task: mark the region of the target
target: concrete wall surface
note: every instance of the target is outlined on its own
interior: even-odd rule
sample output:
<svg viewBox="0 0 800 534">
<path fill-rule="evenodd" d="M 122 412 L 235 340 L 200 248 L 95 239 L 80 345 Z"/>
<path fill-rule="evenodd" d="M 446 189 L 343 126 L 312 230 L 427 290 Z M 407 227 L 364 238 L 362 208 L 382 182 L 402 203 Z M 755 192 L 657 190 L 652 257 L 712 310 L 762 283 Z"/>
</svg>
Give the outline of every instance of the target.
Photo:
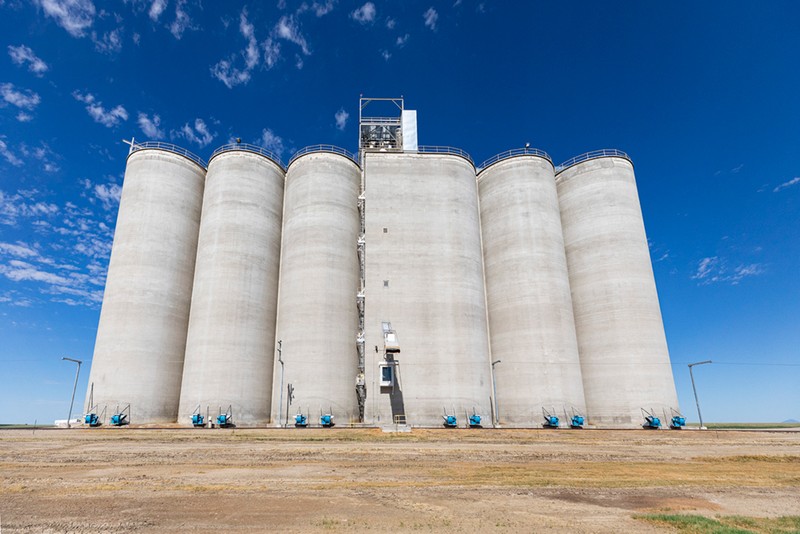
<svg viewBox="0 0 800 534">
<path fill-rule="evenodd" d="M 247 151 L 228 151 L 215 156 L 209 163 L 203 205 L 179 412 L 179 423 L 191 424 L 191 414 L 199 404 L 201 413 L 214 416 L 231 408 L 234 424 L 265 424 L 269 421 L 275 337 L 275 328 L 283 203 L 284 170 L 267 157 Z"/>
<path fill-rule="evenodd" d="M 575 413 L 586 413 L 567 268 L 553 164 L 545 158 L 526 155 L 503 160 L 483 170 L 478 176 L 492 361 L 501 360 L 494 367 L 499 422 L 504 426 L 532 426 L 543 422 L 543 408 L 567 421 Z"/>
<path fill-rule="evenodd" d="M 357 201 L 362 173 L 356 163 L 341 155 L 322 152 L 304 154 L 289 165 L 286 177 L 285 201 L 276 338 L 282 341 L 284 370 L 276 359 L 273 378 L 272 421 L 285 423 L 287 406 L 286 396 L 288 383 L 294 386 L 294 400 L 289 410 L 290 421 L 297 412 L 306 413 L 311 424 L 318 424 L 320 413 L 332 412 L 339 425 L 358 418 L 358 406 L 356 396 L 358 316 L 356 298 L 359 287 L 359 268 L 357 254 L 357 241 L 360 229 Z"/>
<path fill-rule="evenodd" d="M 177 416 L 205 175 L 205 169 L 185 157 L 164 150 L 144 149 L 132 153 L 128 158 L 114 240 L 89 381 L 94 403 L 107 409 L 109 417 L 116 407 L 131 404 L 131 422 L 174 422 Z"/>
<path fill-rule="evenodd" d="M 604 426 L 639 426 L 643 420 L 641 408 L 653 409 L 659 417 L 678 407 L 677 399 L 632 164 L 622 157 L 603 157 L 574 165 L 557 174 L 557 184 L 577 335 L 589 421 Z"/>
<path fill-rule="evenodd" d="M 366 294 L 365 307 L 367 422 L 383 425 L 392 423 L 394 415 L 404 415 L 409 424 L 419 426 L 441 426 L 443 413 L 455 411 L 461 427 L 465 424 L 465 415 L 474 409 L 489 422 L 491 386 L 477 192 L 474 167 L 468 160 L 452 155 L 428 154 L 366 153 L 364 159 L 366 183 Z M 385 362 L 382 324 L 389 320 L 397 333 L 401 350 L 396 359 L 395 387 L 380 388 L 379 365 Z"/>
</svg>

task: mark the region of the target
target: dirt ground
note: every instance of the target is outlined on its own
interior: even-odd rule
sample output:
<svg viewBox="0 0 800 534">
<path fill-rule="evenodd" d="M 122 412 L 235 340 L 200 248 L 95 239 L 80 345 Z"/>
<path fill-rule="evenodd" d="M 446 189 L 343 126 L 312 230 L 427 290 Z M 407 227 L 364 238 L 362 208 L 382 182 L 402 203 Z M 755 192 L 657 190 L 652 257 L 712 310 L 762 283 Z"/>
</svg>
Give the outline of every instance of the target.
<svg viewBox="0 0 800 534">
<path fill-rule="evenodd" d="M 0 430 L 0 532 L 316 532 L 320 531 L 431 532 L 670 532 L 635 518 L 640 513 L 657 512 L 758 516 L 800 515 L 800 432 L 527 430 L 415 430 L 410 433 L 384 433 L 376 429 L 285 430 L 277 429 L 172 429 L 103 428 L 63 430 Z"/>
</svg>

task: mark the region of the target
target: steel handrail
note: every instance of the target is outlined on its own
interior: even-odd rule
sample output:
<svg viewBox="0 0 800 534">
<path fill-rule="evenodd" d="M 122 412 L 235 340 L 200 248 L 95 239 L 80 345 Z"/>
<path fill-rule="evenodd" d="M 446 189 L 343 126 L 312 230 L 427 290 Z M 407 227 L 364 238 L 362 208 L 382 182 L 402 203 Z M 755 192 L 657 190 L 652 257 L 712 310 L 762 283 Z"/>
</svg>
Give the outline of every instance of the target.
<svg viewBox="0 0 800 534">
<path fill-rule="evenodd" d="M 605 157 L 620 157 L 626 159 L 632 163 L 632 161 L 628 154 L 623 151 L 616 149 L 602 149 L 600 150 L 590 151 L 572 158 L 555 167 L 557 174 L 572 166 L 585 161 Z"/>
<path fill-rule="evenodd" d="M 355 164 L 360 166 L 356 155 L 345 149 L 334 145 L 324 144 L 320 144 L 318 145 L 312 145 L 303 148 L 294 153 L 288 163 L 287 168 L 297 159 L 302 156 L 310 153 L 321 152 L 332 153 L 342 155 L 353 161 Z"/>
<path fill-rule="evenodd" d="M 183 156 L 200 165 L 204 169 L 208 168 L 206 162 L 201 158 L 185 149 L 173 144 L 157 141 L 149 141 L 145 142 L 132 143 L 129 155 L 137 151 L 145 149 L 156 149 L 171 152 Z"/>
<path fill-rule="evenodd" d="M 214 151 L 209 159 L 209 163 L 216 155 L 226 152 L 233 151 L 243 151 L 255 153 L 266 157 L 271 160 L 285 170 L 286 168 L 279 156 L 275 153 L 261 146 L 245 143 L 229 143 L 218 148 Z"/>
<path fill-rule="evenodd" d="M 471 156 L 465 151 L 459 148 L 446 146 L 431 146 L 421 145 L 417 149 L 418 153 L 424 153 L 447 154 L 459 156 L 469 161 L 474 167 L 474 162 Z"/>
<path fill-rule="evenodd" d="M 544 151 L 536 148 L 527 147 L 523 148 L 511 149 L 493 156 L 482 163 L 479 167 L 481 171 L 490 166 L 500 161 L 510 158 L 523 155 L 531 155 L 541 157 L 547 160 L 552 164 L 553 163 L 551 157 Z"/>
</svg>

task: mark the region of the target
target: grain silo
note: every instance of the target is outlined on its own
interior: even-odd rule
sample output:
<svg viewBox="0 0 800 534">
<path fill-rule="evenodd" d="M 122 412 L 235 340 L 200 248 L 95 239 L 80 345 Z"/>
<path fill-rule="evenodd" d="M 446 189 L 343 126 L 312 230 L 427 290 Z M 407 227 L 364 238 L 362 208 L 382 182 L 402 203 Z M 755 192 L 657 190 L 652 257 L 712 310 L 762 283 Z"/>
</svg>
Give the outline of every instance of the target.
<svg viewBox="0 0 800 534">
<path fill-rule="evenodd" d="M 356 341 L 358 326 L 357 294 L 359 290 L 359 266 L 357 252 L 360 224 L 357 202 L 362 174 L 354 156 L 339 148 L 328 146 L 316 146 L 300 150 L 290 162 L 286 175 L 276 339 L 281 341 L 282 361 L 276 359 L 272 387 L 272 421 L 283 425 L 297 413 L 304 413 L 312 424 L 317 424 L 321 413 L 332 413 L 338 422 L 345 423 L 358 417 L 355 383 L 358 372 Z M 289 384 L 293 389 L 292 405 L 288 405 L 287 392 Z"/>
<path fill-rule="evenodd" d="M 624 153 L 613 150 L 603 150 L 579 156 L 560 166 L 557 175 L 557 186 L 587 408 L 590 422 L 605 426 L 639 426 L 643 419 L 641 409 L 653 410 L 660 416 L 671 408 L 678 410 L 678 405 L 634 174 L 632 163 Z"/>
<path fill-rule="evenodd" d="M 238 143 L 224 146 L 214 152 L 209 162 L 203 205 L 180 403 L 179 423 L 190 424 L 193 411 L 212 417 L 230 408 L 234 424 L 266 424 L 269 420 L 274 352 L 276 308 L 283 204 L 284 170 L 277 156 L 259 147 Z"/>
<path fill-rule="evenodd" d="M 535 149 L 527 148 L 502 153 L 486 162 L 478 176 L 486 285 L 486 291 L 497 408 L 500 425 L 529 426 L 542 422 L 543 409 L 560 417 L 586 413 L 583 389 L 553 164 L 547 154 Z"/>
<path fill-rule="evenodd" d="M 108 415 L 130 404 L 130 421 L 135 422 L 175 422 L 177 414 L 204 184 L 206 171 L 200 159 L 179 148 L 161 143 L 133 144 L 128 158 L 114 240 L 92 364 L 87 409 Z"/>
<path fill-rule="evenodd" d="M 364 152 L 366 219 L 366 307 L 365 318 L 366 352 L 369 356 L 366 371 L 368 421 L 377 424 L 389 424 L 396 420 L 416 426 L 441 426 L 444 413 L 457 415 L 460 426 L 466 425 L 465 415 L 475 411 L 489 420 L 491 388 L 477 190 L 474 167 L 468 155 L 457 149 L 414 147 L 418 150 Z"/>
</svg>

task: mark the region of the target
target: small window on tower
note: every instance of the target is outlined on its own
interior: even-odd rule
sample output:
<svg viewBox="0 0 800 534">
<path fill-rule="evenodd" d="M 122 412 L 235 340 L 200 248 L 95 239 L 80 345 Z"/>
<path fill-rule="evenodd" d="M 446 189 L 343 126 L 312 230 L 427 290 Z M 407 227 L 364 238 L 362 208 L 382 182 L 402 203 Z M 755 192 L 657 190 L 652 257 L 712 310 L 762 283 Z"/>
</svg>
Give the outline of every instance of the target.
<svg viewBox="0 0 800 534">
<path fill-rule="evenodd" d="M 384 234 L 388 233 L 388 229 L 387 227 L 383 227 L 383 232 Z"/>
<path fill-rule="evenodd" d="M 383 286 L 388 288 L 389 286 L 389 282 L 388 280 L 384 280 L 383 282 Z"/>
</svg>

